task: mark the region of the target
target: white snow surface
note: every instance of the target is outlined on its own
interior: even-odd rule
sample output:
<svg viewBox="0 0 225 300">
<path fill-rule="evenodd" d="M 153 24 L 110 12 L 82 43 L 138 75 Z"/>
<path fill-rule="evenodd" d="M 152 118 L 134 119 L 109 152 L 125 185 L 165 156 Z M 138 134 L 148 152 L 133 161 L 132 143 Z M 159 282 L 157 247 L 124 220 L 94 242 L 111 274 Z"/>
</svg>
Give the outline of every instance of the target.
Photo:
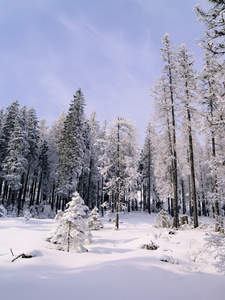
<svg viewBox="0 0 225 300">
<path fill-rule="evenodd" d="M 70 253 L 49 249 L 49 243 L 45 241 L 45 237 L 55 226 L 55 220 L 45 219 L 31 219 L 27 222 L 22 218 L 0 218 L 0 300 L 7 300 L 21 299 L 26 300 L 84 300 L 88 299 L 97 300 L 106 299 L 128 300 L 166 299 L 199 300 L 222 299 L 224 295 L 224 276 L 215 267 L 215 261 L 214 254 L 207 245 L 210 234 L 214 234 L 213 228 L 210 224 L 211 220 L 204 218 L 200 219 L 205 225 L 197 229 L 193 229 L 188 226 L 169 235 L 170 229 L 154 227 L 157 214 L 148 215 L 142 212 L 120 214 L 120 230 L 114 230 L 114 223 L 110 222 L 106 218 L 102 219 L 105 228 L 98 231 L 92 231 L 93 237 L 93 243 L 86 246 L 88 253 Z M 141 245 L 150 243 L 151 241 L 158 246 L 158 250 L 145 250 L 140 248 Z M 32 254 L 33 258 L 20 258 L 11 263 L 13 258 L 21 253 Z M 11 255 L 11 247 L 15 256 Z"/>
</svg>

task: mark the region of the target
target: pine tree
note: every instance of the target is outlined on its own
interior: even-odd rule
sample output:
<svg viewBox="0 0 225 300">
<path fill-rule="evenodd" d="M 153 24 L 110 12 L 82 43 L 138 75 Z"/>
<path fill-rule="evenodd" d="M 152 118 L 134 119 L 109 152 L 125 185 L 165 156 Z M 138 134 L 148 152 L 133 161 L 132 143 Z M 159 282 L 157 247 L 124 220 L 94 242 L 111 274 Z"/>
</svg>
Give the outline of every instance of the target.
<svg viewBox="0 0 225 300">
<path fill-rule="evenodd" d="M 193 64 L 194 62 L 191 54 L 189 53 L 184 44 L 183 44 L 178 48 L 177 55 L 177 68 L 179 80 L 178 97 L 180 99 L 180 103 L 179 107 L 181 116 L 183 120 L 182 127 L 185 132 L 188 139 L 188 161 L 190 162 L 191 186 L 193 204 L 194 214 L 194 228 L 198 227 L 198 218 L 197 197 L 196 193 L 195 170 L 194 154 L 193 137 L 193 121 L 195 110 L 194 100 L 196 99 L 196 73 L 193 68 Z"/>
<path fill-rule="evenodd" d="M 107 121 L 105 121 L 103 125 L 100 129 L 99 135 L 97 141 L 98 161 L 98 169 L 101 176 L 101 212 L 103 217 L 104 212 L 104 208 L 106 208 L 106 206 L 109 206 L 108 199 L 108 195 L 107 190 L 106 192 L 104 188 L 107 177 L 107 167 L 108 163 L 107 148 L 107 140 L 106 136 L 107 128 Z M 104 203 L 107 202 L 107 204 L 103 206 L 103 202 Z"/>
<path fill-rule="evenodd" d="M 201 21 L 205 23 L 206 27 L 204 36 L 201 39 L 201 46 L 208 51 L 211 52 L 212 55 L 221 57 L 225 52 L 224 44 L 225 28 L 225 4 L 223 0 L 208 0 L 208 2 L 213 5 L 212 6 L 207 12 L 202 9 L 199 5 L 196 5 L 194 9 L 196 10 L 199 17 L 199 21 Z"/>
<path fill-rule="evenodd" d="M 46 140 L 44 140 L 40 147 L 39 153 L 38 164 L 37 166 L 39 170 L 38 189 L 36 203 L 36 205 L 38 205 L 40 201 L 40 198 L 46 201 L 49 195 L 49 191 L 50 179 L 49 177 L 50 173 L 49 160 L 49 156 L 48 152 L 49 150 L 48 145 Z"/>
<path fill-rule="evenodd" d="M 116 210 L 116 215 L 115 224 L 117 230 L 119 227 L 119 220 L 120 202 L 121 200 L 130 202 L 132 198 L 136 197 L 135 192 L 137 192 L 138 174 L 137 172 L 138 168 L 139 156 L 137 142 L 137 131 L 135 127 L 129 120 L 123 118 L 119 118 L 111 122 L 110 127 L 107 133 L 107 147 L 105 153 L 106 158 L 104 161 L 104 167 L 102 170 L 102 174 L 105 174 L 106 182 L 106 186 L 105 188 L 108 193 L 112 195 L 115 194 Z"/>
<path fill-rule="evenodd" d="M 160 49 L 162 50 L 162 58 L 164 62 L 163 74 L 166 81 L 168 85 L 168 95 L 170 103 L 171 123 L 171 131 L 172 153 L 172 160 L 171 164 L 172 168 L 173 192 L 174 200 L 174 227 L 177 228 L 179 224 L 178 213 L 178 173 L 177 160 L 176 137 L 176 130 L 175 109 L 175 105 L 176 83 L 176 67 L 175 65 L 176 59 L 173 47 L 168 34 L 163 37 L 163 42 L 164 48 Z"/>
<path fill-rule="evenodd" d="M 170 100 L 168 96 L 168 86 L 163 76 L 159 77 L 161 78 L 157 78 L 152 89 L 152 96 L 154 100 L 155 121 L 158 129 L 158 133 L 155 137 L 156 141 L 155 142 L 156 151 L 155 149 L 155 158 L 154 175 L 156 178 L 157 189 L 159 196 L 165 203 L 168 201 L 168 209 L 172 216 L 174 216 L 174 211 L 172 208 L 170 211 L 170 201 L 173 205 L 173 186 L 172 167 L 173 149 L 172 144 L 171 121 L 170 104 Z"/>
<path fill-rule="evenodd" d="M 142 179 L 144 191 L 144 198 L 143 209 L 146 210 L 146 206 L 150 215 L 151 211 L 151 198 L 154 199 L 155 193 L 155 188 L 154 167 L 155 144 L 156 133 L 153 126 L 152 125 L 150 120 L 149 122 L 146 133 L 146 137 L 144 143 L 143 150 L 141 154 L 141 169 Z M 146 190 L 146 186 L 147 188 L 147 204 L 146 201 L 146 196 L 145 198 Z"/>
<path fill-rule="evenodd" d="M 19 110 L 19 105 L 18 101 L 13 101 L 6 109 L 6 110 L 3 121 L 1 133 L 0 154 L 0 173 L 1 179 L 0 177 L 1 185 L 2 185 L 4 180 L 4 182 L 3 201 L 7 197 L 8 191 L 8 187 L 7 182 L 5 179 L 3 168 L 5 159 L 8 154 L 8 145 L 10 138 L 11 135 L 14 129 L 14 127 L 15 121 L 18 116 Z"/>
<path fill-rule="evenodd" d="M 212 180 L 212 192 L 208 196 L 213 199 L 214 203 L 214 207 L 216 220 L 220 214 L 219 207 L 221 190 L 224 190 L 224 185 L 218 185 L 218 181 L 219 169 L 223 167 L 224 156 L 221 151 L 222 156 L 219 155 L 218 149 L 220 148 L 219 145 L 222 142 L 221 137 L 224 131 L 224 119 L 225 117 L 223 99 L 223 84 L 220 79 L 221 79 L 221 75 L 217 68 L 218 64 L 214 57 L 207 52 L 206 51 L 204 59 L 205 61 L 204 67 L 202 71 L 199 76 L 200 82 L 200 95 L 201 103 L 203 107 L 202 125 L 203 131 L 206 137 L 207 145 L 208 150 L 209 148 L 208 164 L 210 168 L 210 172 Z M 216 227 L 220 226 L 217 223 Z"/>
<path fill-rule="evenodd" d="M 153 90 L 154 97 L 159 100 L 163 104 L 162 108 L 158 110 L 158 114 L 163 119 L 164 127 L 167 133 L 168 147 L 169 152 L 171 161 L 170 168 L 172 182 L 174 203 L 174 227 L 177 228 L 179 224 L 178 213 L 178 175 L 177 156 L 176 133 L 177 128 L 176 124 L 175 113 L 176 87 L 177 88 L 176 54 L 173 46 L 168 34 L 165 34 L 162 40 L 163 46 L 165 47 L 161 49 L 162 53 L 162 58 L 164 65 L 161 78 L 156 81 L 155 86 Z"/>
<path fill-rule="evenodd" d="M 11 134 L 8 144 L 8 155 L 5 157 L 3 169 L 5 173 L 5 178 L 10 188 L 11 193 L 9 195 L 8 200 L 8 204 L 12 204 L 14 206 L 16 199 L 18 190 L 19 191 L 18 200 L 18 211 L 20 211 L 21 205 L 21 199 L 25 178 L 26 171 L 28 162 L 26 158 L 29 151 L 28 139 L 27 134 L 26 125 L 27 127 L 26 118 L 26 107 L 23 107 L 20 111 L 15 121 L 14 128 Z"/>
<path fill-rule="evenodd" d="M 90 124 L 88 119 L 84 118 L 83 127 L 83 132 L 82 136 L 83 140 L 83 155 L 82 162 L 81 171 L 77 187 L 77 191 L 79 192 L 81 196 L 84 200 L 86 205 L 92 207 L 90 196 L 90 188 L 89 186 L 90 182 L 89 180 L 90 176 L 90 171 L 91 151 L 91 129 Z"/>
<path fill-rule="evenodd" d="M 61 211 L 56 217 L 59 223 L 57 227 L 46 237 L 46 240 L 54 245 L 53 248 L 63 251 L 72 252 L 86 252 L 87 250 L 84 245 L 91 242 L 91 235 L 89 230 L 87 227 L 85 222 L 83 218 L 86 214 L 88 207 L 84 205 L 84 202 L 77 191 L 73 195 L 73 196 L 71 201 L 67 203 L 67 207 L 64 213 Z"/>
<path fill-rule="evenodd" d="M 66 112 L 62 111 L 58 119 L 54 121 L 50 129 L 49 134 L 48 144 L 50 156 L 48 157 L 50 172 L 51 196 L 51 208 L 54 209 L 54 204 L 57 212 L 60 208 L 61 207 L 57 205 L 61 204 L 57 201 L 58 196 L 57 198 L 56 192 L 58 180 L 57 167 L 59 164 L 60 157 L 59 152 L 59 147 L 60 141 L 62 137 L 61 136 L 64 127 L 64 123 L 66 119 Z"/>
<path fill-rule="evenodd" d="M 100 199 L 101 193 L 100 188 L 102 185 L 102 177 L 99 171 L 99 168 L 101 164 L 100 161 L 100 155 L 101 151 L 100 147 L 100 128 L 99 123 L 97 120 L 96 112 L 94 111 L 93 111 L 90 117 L 90 133 L 91 137 L 90 142 L 90 159 L 89 163 L 88 190 L 88 200 L 89 198 L 88 204 L 89 208 L 91 208 L 95 206 L 93 205 L 97 205 L 99 208 L 101 203 Z"/>
<path fill-rule="evenodd" d="M 2 170 L 3 154 L 3 150 L 1 146 L 4 142 L 3 135 L 3 127 L 5 115 L 4 116 L 4 111 L 2 108 L 0 111 L 0 198 L 2 194 L 3 181 L 4 179 L 4 174 Z"/>
<path fill-rule="evenodd" d="M 58 176 L 59 184 L 58 192 L 66 201 L 71 197 L 72 193 L 76 190 L 82 170 L 85 147 L 84 138 L 84 108 L 85 102 L 83 94 L 80 88 L 75 94 L 72 102 L 69 109 L 61 136 L 61 139 L 59 143 L 59 151 L 60 159 L 58 167 Z"/>
<path fill-rule="evenodd" d="M 39 135 L 38 122 L 35 109 L 32 107 L 28 110 L 27 115 L 27 134 L 29 149 L 29 151 L 26 158 L 28 163 L 26 174 L 26 176 L 22 200 L 22 207 L 25 201 L 28 190 L 28 189 L 31 179 L 35 173 L 36 172 L 38 153 L 38 147 Z"/>
<path fill-rule="evenodd" d="M 99 230 L 104 227 L 102 223 L 98 212 L 98 207 L 97 209 L 96 205 L 89 215 L 88 220 L 88 226 L 90 230 Z"/>
</svg>

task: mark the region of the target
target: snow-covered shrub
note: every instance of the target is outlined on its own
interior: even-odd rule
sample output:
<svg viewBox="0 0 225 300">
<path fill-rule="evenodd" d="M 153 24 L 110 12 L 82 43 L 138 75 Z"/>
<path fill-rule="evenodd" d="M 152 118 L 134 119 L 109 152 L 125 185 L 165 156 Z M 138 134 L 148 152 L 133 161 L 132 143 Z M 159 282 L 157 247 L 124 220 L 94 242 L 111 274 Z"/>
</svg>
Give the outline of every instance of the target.
<svg viewBox="0 0 225 300">
<path fill-rule="evenodd" d="M 178 261 L 176 260 L 171 256 L 169 256 L 164 254 L 160 257 L 160 261 L 169 263 L 174 264 L 178 264 Z"/>
<path fill-rule="evenodd" d="M 187 253 L 190 259 L 194 262 L 198 261 L 199 262 L 206 262 L 208 258 L 211 254 L 209 250 L 205 246 L 203 247 L 200 242 L 196 241 L 198 240 L 193 239 L 193 241 L 192 239 L 189 246 L 190 250 L 188 253 Z"/>
<path fill-rule="evenodd" d="M 46 241 L 50 242 L 55 249 L 70 252 L 85 252 L 88 250 L 84 246 L 86 242 L 91 243 L 91 234 L 83 218 L 86 214 L 87 208 L 84 204 L 84 200 L 80 197 L 78 192 L 75 192 L 73 196 L 71 201 L 67 204 L 67 208 L 64 213 L 58 212 L 56 218 L 59 222 L 55 229 L 46 237 Z"/>
<path fill-rule="evenodd" d="M 30 211 L 31 217 L 36 218 L 43 219 L 50 218 L 54 218 L 55 212 L 51 209 L 51 205 L 48 205 L 40 204 L 38 205 L 33 205 L 30 207 Z"/>
<path fill-rule="evenodd" d="M 7 215 L 10 217 L 14 218 L 18 216 L 18 208 L 17 207 L 13 205 L 9 205 L 7 208 Z"/>
<path fill-rule="evenodd" d="M 109 204 L 106 200 L 101 206 L 102 207 L 105 212 L 106 210 L 106 217 L 107 217 L 109 222 L 111 222 L 111 220 L 110 216 L 109 216 L 111 212 L 109 208 Z"/>
<path fill-rule="evenodd" d="M 57 221 L 60 221 L 63 215 L 63 211 L 62 210 L 58 210 L 58 211 L 54 219 Z"/>
<path fill-rule="evenodd" d="M 0 205 L 0 218 L 3 218 L 7 216 L 7 211 L 3 205 Z"/>
<path fill-rule="evenodd" d="M 151 250 L 156 250 L 160 247 L 154 243 L 153 243 L 151 240 L 149 244 L 142 244 L 140 247 L 140 249 Z"/>
<path fill-rule="evenodd" d="M 205 245 L 210 249 L 212 256 L 213 254 L 214 261 L 214 265 L 218 272 L 219 272 L 225 275 L 225 235 L 223 234 L 208 234 L 209 238 L 208 239 L 208 243 Z"/>
<path fill-rule="evenodd" d="M 102 223 L 98 212 L 98 208 L 96 206 L 91 212 L 89 215 L 88 220 L 88 226 L 90 230 L 101 230 L 99 229 L 103 228 L 103 224 Z"/>
<path fill-rule="evenodd" d="M 156 220 L 156 227 L 165 228 L 170 228 L 172 224 L 172 223 L 171 219 L 169 215 L 166 211 L 162 209 L 159 213 Z"/>
<path fill-rule="evenodd" d="M 31 214 L 29 210 L 28 209 L 24 209 L 23 214 L 24 217 L 26 221 L 27 223 L 28 221 L 31 217 Z"/>
</svg>

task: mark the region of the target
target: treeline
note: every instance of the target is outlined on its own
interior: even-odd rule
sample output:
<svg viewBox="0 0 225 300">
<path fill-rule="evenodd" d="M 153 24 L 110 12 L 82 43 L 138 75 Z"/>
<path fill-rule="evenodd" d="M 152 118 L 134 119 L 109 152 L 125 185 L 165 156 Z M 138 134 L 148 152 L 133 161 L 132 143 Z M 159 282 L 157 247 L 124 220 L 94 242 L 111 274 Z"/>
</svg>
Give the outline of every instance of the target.
<svg viewBox="0 0 225 300">
<path fill-rule="evenodd" d="M 138 172 L 139 154 L 137 143 L 137 128 L 128 120 L 121 118 L 115 120 L 108 125 L 105 123 L 101 128 L 97 120 L 95 111 L 91 115 L 89 120 L 85 116 L 85 98 L 80 88 L 73 97 L 68 112 L 62 112 L 58 120 L 53 123 L 51 128 L 47 128 L 44 120 L 38 121 L 34 108 L 19 107 L 19 102 L 15 101 L 5 109 L 1 109 L 0 126 L 0 195 L 1 203 L 11 213 L 17 216 L 24 214 L 24 210 L 29 210 L 33 216 L 43 213 L 50 215 L 60 209 L 64 210 L 66 203 L 71 200 L 72 195 L 76 190 L 84 200 L 86 205 L 91 209 L 95 206 L 103 210 L 103 206 L 110 206 L 111 210 L 116 210 L 116 198 L 120 203 L 119 210 L 124 203 L 131 209 L 137 208 L 138 191 L 140 184 L 140 176 Z"/>
</svg>

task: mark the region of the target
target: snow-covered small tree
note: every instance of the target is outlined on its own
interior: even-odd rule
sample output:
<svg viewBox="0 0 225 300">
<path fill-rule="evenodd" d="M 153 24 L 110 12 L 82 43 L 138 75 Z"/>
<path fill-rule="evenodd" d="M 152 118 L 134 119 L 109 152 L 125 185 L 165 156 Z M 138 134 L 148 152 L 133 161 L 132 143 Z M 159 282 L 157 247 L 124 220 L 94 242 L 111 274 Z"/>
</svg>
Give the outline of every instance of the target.
<svg viewBox="0 0 225 300">
<path fill-rule="evenodd" d="M 0 205 L 0 218 L 3 218 L 7 216 L 7 211 L 3 205 Z"/>
<path fill-rule="evenodd" d="M 91 243 L 91 234 L 88 228 L 84 219 L 83 218 L 86 214 L 88 207 L 84 205 L 84 202 L 77 191 L 73 195 L 72 200 L 67 204 L 67 208 L 63 214 L 60 210 L 60 214 L 57 214 L 57 219 L 59 222 L 58 226 L 46 237 L 47 241 L 55 245 L 54 249 L 55 248 L 58 250 L 70 252 L 85 252 L 88 250 L 84 246 L 86 242 Z"/>
<path fill-rule="evenodd" d="M 172 221 L 169 215 L 166 211 L 162 209 L 159 213 L 156 221 L 157 227 L 164 228 L 170 228 L 172 224 Z"/>
<path fill-rule="evenodd" d="M 88 226 L 90 230 L 99 230 L 104 227 L 102 223 L 98 212 L 98 207 L 97 209 L 96 205 L 89 215 L 88 222 Z"/>
</svg>

